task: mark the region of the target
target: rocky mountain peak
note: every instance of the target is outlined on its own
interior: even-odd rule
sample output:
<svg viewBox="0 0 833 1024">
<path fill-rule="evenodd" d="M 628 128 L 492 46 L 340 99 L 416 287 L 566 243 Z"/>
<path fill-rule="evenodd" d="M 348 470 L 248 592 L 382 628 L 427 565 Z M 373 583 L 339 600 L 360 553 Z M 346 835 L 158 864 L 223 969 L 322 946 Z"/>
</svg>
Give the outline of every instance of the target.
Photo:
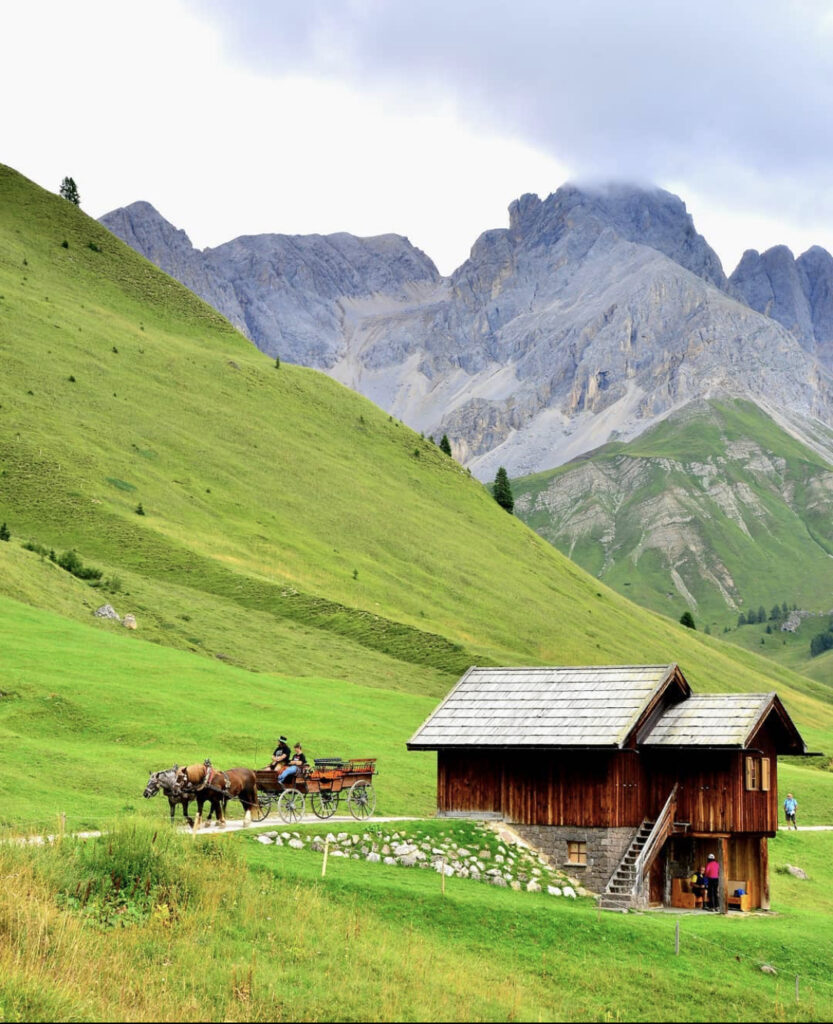
<svg viewBox="0 0 833 1024">
<path fill-rule="evenodd" d="M 786 245 L 777 245 L 762 253 L 747 249 L 729 280 L 730 293 L 750 307 L 777 321 L 794 335 L 804 347 L 829 366 L 833 366 L 833 256 L 821 247 L 813 246 L 796 259 Z"/>
<path fill-rule="evenodd" d="M 542 201 L 537 195 L 524 194 L 509 206 L 510 225 L 509 234 L 515 242 L 529 246 L 553 246 L 568 231 L 596 236 L 609 228 L 627 241 L 655 249 L 722 290 L 727 289 L 727 280 L 718 256 L 697 231 L 683 201 L 676 196 L 662 189 L 617 183 L 600 186 L 583 186 L 571 183 L 563 186 Z"/>
</svg>

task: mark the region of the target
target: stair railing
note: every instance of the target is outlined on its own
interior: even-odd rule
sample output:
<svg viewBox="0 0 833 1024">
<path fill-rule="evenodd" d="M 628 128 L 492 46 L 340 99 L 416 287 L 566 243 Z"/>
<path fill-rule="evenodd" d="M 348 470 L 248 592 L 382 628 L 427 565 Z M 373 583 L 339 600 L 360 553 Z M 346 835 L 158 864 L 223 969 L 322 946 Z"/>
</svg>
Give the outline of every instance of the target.
<svg viewBox="0 0 833 1024">
<path fill-rule="evenodd" d="M 655 822 L 654 826 L 635 862 L 635 876 L 633 890 L 633 895 L 639 898 L 643 896 L 645 881 L 645 875 L 673 829 L 673 824 L 676 808 L 678 784 L 675 784 Z"/>
</svg>

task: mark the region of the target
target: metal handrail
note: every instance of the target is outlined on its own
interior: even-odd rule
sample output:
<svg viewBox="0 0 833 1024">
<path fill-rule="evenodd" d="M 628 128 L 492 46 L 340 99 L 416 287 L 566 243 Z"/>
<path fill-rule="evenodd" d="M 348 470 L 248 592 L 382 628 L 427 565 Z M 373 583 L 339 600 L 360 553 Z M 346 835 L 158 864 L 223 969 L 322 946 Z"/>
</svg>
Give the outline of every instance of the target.
<svg viewBox="0 0 833 1024">
<path fill-rule="evenodd" d="M 644 888 L 644 876 L 646 871 L 650 866 L 658 850 L 672 831 L 674 815 L 676 810 L 676 796 L 679 784 L 675 784 L 660 813 L 644 846 L 635 863 L 635 877 L 632 893 L 636 896 L 641 896 Z"/>
</svg>

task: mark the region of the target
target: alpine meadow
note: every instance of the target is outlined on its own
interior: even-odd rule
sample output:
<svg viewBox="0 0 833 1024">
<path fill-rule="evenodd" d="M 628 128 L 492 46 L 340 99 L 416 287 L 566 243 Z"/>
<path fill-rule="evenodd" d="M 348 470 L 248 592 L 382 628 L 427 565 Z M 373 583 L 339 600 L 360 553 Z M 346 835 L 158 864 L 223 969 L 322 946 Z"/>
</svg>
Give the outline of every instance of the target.
<svg viewBox="0 0 833 1024">
<path fill-rule="evenodd" d="M 68 201 L 0 165 L 0 518 L 10 537 L 0 543 L 0 946 L 0 1020 L 527 1020 L 823 1020 L 833 1014 L 832 955 L 833 832 L 779 834 L 770 845 L 774 913 L 687 919 L 677 957 L 672 914 L 599 914 L 592 899 L 562 900 L 443 876 L 347 859 L 334 861 L 323 878 L 321 859 L 308 850 L 260 846 L 249 833 L 199 840 L 167 828 L 168 806 L 141 797 L 149 771 L 211 759 L 219 767 L 266 765 L 279 733 L 302 739 L 308 756 L 376 756 L 378 815 L 431 819 L 436 808 L 436 755 L 406 751 L 406 742 L 470 665 L 680 664 L 695 692 L 777 692 L 822 767 L 788 761 L 779 766 L 781 788 L 802 793 L 802 824 L 833 824 L 833 779 L 825 764 L 833 743 L 833 688 L 801 673 L 801 659 L 777 661 L 678 624 L 678 607 L 664 615 L 636 604 L 584 570 L 496 502 L 489 491 L 434 443 L 323 373 L 264 355 L 215 311 Z M 388 826 L 424 830 L 428 842 L 472 840 L 466 823 L 437 819 Z M 808 573 L 808 554 L 778 548 L 778 563 Z M 800 473 L 813 458 L 796 443 L 784 455 Z M 664 607 L 646 576 L 638 598 L 655 609 Z M 514 490 L 522 502 L 546 485 L 543 476 Z M 806 883 L 785 871 L 788 862 L 807 868 Z M 624 590 L 626 570 L 617 565 L 610 584 Z M 739 424 L 744 408 L 713 413 Z M 666 443 L 661 427 L 642 455 Z M 109 604 L 122 620 L 94 615 Z M 101 829 L 100 840 L 68 834 Z"/>
</svg>

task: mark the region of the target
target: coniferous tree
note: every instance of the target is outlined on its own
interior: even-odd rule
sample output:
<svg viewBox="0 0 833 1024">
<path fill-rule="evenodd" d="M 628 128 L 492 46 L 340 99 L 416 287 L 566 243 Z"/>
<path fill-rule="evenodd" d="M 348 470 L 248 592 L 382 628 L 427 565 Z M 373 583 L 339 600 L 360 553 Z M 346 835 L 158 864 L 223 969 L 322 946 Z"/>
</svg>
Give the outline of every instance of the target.
<svg viewBox="0 0 833 1024">
<path fill-rule="evenodd" d="M 497 472 L 492 491 L 494 497 L 498 504 L 511 514 L 513 513 L 514 505 L 514 500 L 509 479 L 506 471 L 504 467 L 500 467 Z"/>
<path fill-rule="evenodd" d="M 60 191 L 60 195 L 75 205 L 80 205 L 80 195 L 77 186 L 72 177 L 65 177 L 61 184 Z"/>
<path fill-rule="evenodd" d="M 781 609 L 779 605 L 775 604 L 771 610 L 770 615 L 770 621 L 777 621 L 781 616 Z"/>
<path fill-rule="evenodd" d="M 696 625 L 691 612 L 687 610 L 682 615 L 679 620 L 681 624 L 688 628 L 692 629 L 696 629 Z"/>
<path fill-rule="evenodd" d="M 765 608 L 761 605 L 758 610 L 757 620 L 760 624 L 766 622 L 767 617 Z"/>
<path fill-rule="evenodd" d="M 738 628 L 747 624 L 747 619 L 744 613 L 742 612 L 738 616 L 737 624 Z"/>
<path fill-rule="evenodd" d="M 450 457 L 452 454 L 450 442 L 446 434 L 443 434 L 439 447 L 444 453 Z"/>
<path fill-rule="evenodd" d="M 11 537 L 11 534 L 5 521 L 0 526 L 0 541 L 9 541 Z"/>
</svg>

